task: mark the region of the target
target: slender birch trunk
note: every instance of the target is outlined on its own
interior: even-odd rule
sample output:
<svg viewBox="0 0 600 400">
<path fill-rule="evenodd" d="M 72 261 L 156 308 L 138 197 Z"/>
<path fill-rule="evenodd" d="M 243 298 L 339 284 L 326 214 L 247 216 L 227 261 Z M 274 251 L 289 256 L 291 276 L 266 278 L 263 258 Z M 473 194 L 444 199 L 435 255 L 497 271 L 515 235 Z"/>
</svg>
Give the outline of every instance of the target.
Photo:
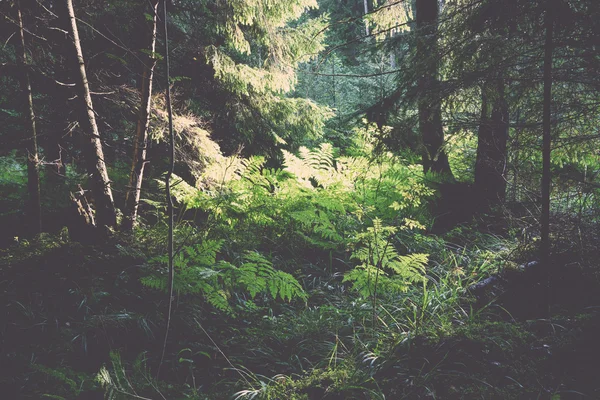
<svg viewBox="0 0 600 400">
<path fill-rule="evenodd" d="M 141 193 L 141 189 L 146 158 L 148 139 L 148 130 L 150 118 L 152 89 L 153 76 L 156 60 L 154 56 L 156 43 L 157 30 L 158 0 L 154 0 L 152 4 L 153 12 L 152 30 L 148 49 L 150 52 L 144 62 L 142 79 L 141 102 L 138 114 L 131 169 L 129 184 L 129 189 L 126 196 L 126 201 L 124 213 L 124 218 L 121 228 L 125 231 L 131 231 L 135 225 L 137 217 L 137 212 Z"/>
<path fill-rule="evenodd" d="M 36 124 L 33 102 L 32 90 L 28 66 L 23 22 L 20 4 L 17 0 L 17 12 L 21 44 L 20 62 L 23 67 L 23 71 L 21 79 L 21 85 L 25 96 L 27 100 L 27 121 L 28 129 L 26 129 L 27 137 L 27 148 L 28 158 L 27 163 L 28 189 L 29 197 L 26 209 L 27 223 L 31 233 L 35 234 L 42 232 L 40 182 L 38 146 Z"/>
<path fill-rule="evenodd" d="M 79 76 L 78 91 L 82 105 L 85 109 L 81 112 L 80 121 L 86 138 L 83 150 L 95 205 L 96 215 L 96 223 L 98 227 L 116 227 L 116 215 L 112 192 L 105 162 L 102 144 L 95 116 L 85 67 L 72 0 L 66 0 L 67 9 L 70 22 L 69 28 L 79 67 L 78 72 Z"/>
</svg>

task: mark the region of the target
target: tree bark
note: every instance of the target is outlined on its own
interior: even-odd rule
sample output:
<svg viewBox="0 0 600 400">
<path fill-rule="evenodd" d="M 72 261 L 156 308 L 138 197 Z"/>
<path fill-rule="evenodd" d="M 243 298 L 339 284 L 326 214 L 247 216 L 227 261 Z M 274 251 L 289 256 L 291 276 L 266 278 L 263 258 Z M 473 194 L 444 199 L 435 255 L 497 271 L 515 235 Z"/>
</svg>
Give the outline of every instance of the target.
<svg viewBox="0 0 600 400">
<path fill-rule="evenodd" d="M 519 143 L 521 127 L 519 125 L 521 120 L 520 116 L 522 111 L 518 107 L 516 111 L 515 126 L 515 135 L 511 151 L 512 155 L 512 169 L 513 173 L 512 180 L 512 196 L 511 201 L 516 204 L 518 197 L 517 195 L 518 191 L 519 170 L 520 166 L 519 152 L 520 142 Z"/>
<path fill-rule="evenodd" d="M 368 0 L 364 0 L 363 2 L 364 8 L 364 13 L 365 17 L 369 12 L 368 5 Z M 365 30 L 366 36 L 369 36 L 369 23 L 367 19 L 365 19 Z"/>
<path fill-rule="evenodd" d="M 553 28 L 552 7 L 549 1 L 545 19 L 545 31 L 544 56 L 543 79 L 543 124 L 542 173 L 541 191 L 542 193 L 542 209 L 540 221 L 541 239 L 540 249 L 542 263 L 549 273 L 550 265 L 550 201 L 551 179 L 550 163 L 551 151 L 551 113 L 552 91 L 552 71 L 553 49 Z"/>
<path fill-rule="evenodd" d="M 20 2 L 17 0 L 17 12 L 21 45 L 20 62 L 23 68 L 23 72 L 21 76 L 21 83 L 22 89 L 26 98 L 27 108 L 27 121 L 28 129 L 25 130 L 27 134 L 27 158 L 28 193 L 29 197 L 26 209 L 27 223 L 28 229 L 33 235 L 42 232 L 40 183 L 39 162 L 36 123 L 33 102 L 32 89 L 30 77 L 27 65 L 26 45 L 24 31 Z"/>
<path fill-rule="evenodd" d="M 154 55 L 155 51 L 157 31 L 158 0 L 154 0 L 152 4 L 153 12 L 153 17 L 152 28 L 149 46 L 150 53 L 145 60 L 143 68 L 141 98 L 141 102 L 137 121 L 131 171 L 129 182 L 129 189 L 126 196 L 126 201 L 122 226 L 123 231 L 131 231 L 135 225 L 136 222 L 145 165 L 148 140 L 148 130 L 150 118 L 153 74 L 156 62 Z"/>
<path fill-rule="evenodd" d="M 438 86 L 437 46 L 438 0 L 416 0 L 417 44 L 416 48 L 417 52 L 418 66 L 421 70 L 418 80 L 418 110 L 420 135 L 423 141 L 424 149 L 422 157 L 424 172 L 433 172 L 445 175 L 452 180 L 453 178 L 447 155 L 443 149 L 444 135 L 441 117 L 441 105 L 439 94 L 435 92 Z"/>
<path fill-rule="evenodd" d="M 505 87 L 503 78 L 501 76 L 492 82 L 486 82 L 482 88 L 482 109 L 478 135 L 477 157 L 475 165 L 475 188 L 478 199 L 483 211 L 487 211 L 491 207 L 504 202 L 506 193 L 506 166 L 508 131 L 509 127 L 508 120 L 509 116 L 508 107 L 505 97 Z"/>
<path fill-rule="evenodd" d="M 71 37 L 78 63 L 78 91 L 83 109 L 80 116 L 80 123 L 86 136 L 85 144 L 83 149 L 93 197 L 95 205 L 97 227 L 116 227 L 116 215 L 112 192 L 105 162 L 102 144 L 96 120 L 89 88 L 85 67 L 72 0 L 66 0 L 67 9 L 70 22 L 69 28 Z"/>
<path fill-rule="evenodd" d="M 553 25 L 550 15 L 546 15 L 545 21 L 546 29 L 544 52 L 543 88 L 544 92 L 543 99 L 543 143 L 542 154 L 543 158 L 542 173 L 542 203 L 541 226 L 541 242 L 542 260 L 549 260 L 549 226 L 550 204 L 550 187 L 551 183 L 550 170 L 551 142 L 551 112 L 552 90 L 552 62 L 553 40 Z"/>
</svg>

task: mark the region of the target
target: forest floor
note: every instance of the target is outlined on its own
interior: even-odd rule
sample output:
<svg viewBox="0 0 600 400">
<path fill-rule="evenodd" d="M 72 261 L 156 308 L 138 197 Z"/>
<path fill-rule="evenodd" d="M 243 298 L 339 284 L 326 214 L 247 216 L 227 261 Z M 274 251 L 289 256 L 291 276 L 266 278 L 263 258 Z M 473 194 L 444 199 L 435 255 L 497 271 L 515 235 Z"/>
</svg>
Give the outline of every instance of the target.
<svg viewBox="0 0 600 400">
<path fill-rule="evenodd" d="M 581 241 L 572 240 L 572 232 L 556 236 L 555 272 L 551 278 L 552 305 L 548 316 L 541 269 L 493 286 L 476 302 L 461 294 L 461 308 L 470 314 L 461 320 L 450 316 L 448 325 L 406 327 L 408 323 L 384 324 L 384 318 L 373 324 L 369 307 L 347 299 L 342 283 L 333 279 L 310 294 L 309 301 L 261 306 L 259 301 L 254 309 L 239 309 L 235 317 L 217 312 L 200 299 L 179 298 L 176 303 L 167 353 L 159 380 L 155 376 L 161 353 L 165 302 L 164 294 L 140 285 L 145 256 L 131 239 L 119 237 L 97 246 L 83 246 L 60 235 L 49 236 L 2 251 L 0 293 L 2 308 L 0 315 L 0 397 L 8 399 L 32 398 L 79 399 L 125 398 L 170 399 L 224 399 L 228 398 L 311 399 L 600 399 L 600 286 L 596 227 L 577 228 Z M 382 304 L 382 310 L 392 311 L 394 304 Z"/>
</svg>

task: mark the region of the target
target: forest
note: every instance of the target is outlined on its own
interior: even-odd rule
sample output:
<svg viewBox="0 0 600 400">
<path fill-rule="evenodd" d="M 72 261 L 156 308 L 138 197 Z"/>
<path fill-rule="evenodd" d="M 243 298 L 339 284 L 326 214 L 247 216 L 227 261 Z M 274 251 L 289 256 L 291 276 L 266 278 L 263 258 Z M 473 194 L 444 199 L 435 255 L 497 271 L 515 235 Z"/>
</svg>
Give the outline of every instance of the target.
<svg viewBox="0 0 600 400">
<path fill-rule="evenodd" d="M 0 399 L 232 399 L 237 400 L 366 399 L 600 399 L 600 170 L 600 0 L 0 0 Z"/>
</svg>

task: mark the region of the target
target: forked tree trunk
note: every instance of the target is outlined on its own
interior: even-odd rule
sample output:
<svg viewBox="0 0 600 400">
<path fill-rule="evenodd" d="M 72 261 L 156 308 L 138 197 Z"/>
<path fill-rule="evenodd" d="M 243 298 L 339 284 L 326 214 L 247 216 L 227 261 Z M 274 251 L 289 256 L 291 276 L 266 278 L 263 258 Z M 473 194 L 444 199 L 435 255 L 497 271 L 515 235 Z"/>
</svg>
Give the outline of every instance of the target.
<svg viewBox="0 0 600 400">
<path fill-rule="evenodd" d="M 149 53 L 144 62 L 143 70 L 140 108 L 138 114 L 131 169 L 129 184 L 129 189 L 126 196 L 126 201 L 124 213 L 124 217 L 121 228 L 125 231 L 131 231 L 136 223 L 138 207 L 141 193 L 141 189 L 146 158 L 148 139 L 148 130 L 150 118 L 153 74 L 156 62 L 155 51 L 157 28 L 158 0 L 154 0 L 152 4 L 153 14 L 152 28 L 148 47 Z"/>
<path fill-rule="evenodd" d="M 453 178 L 447 155 L 443 148 L 444 140 L 444 135 L 441 117 L 441 102 L 436 91 L 438 84 L 437 75 L 438 71 L 437 48 L 438 0 L 416 0 L 417 44 L 416 48 L 420 71 L 418 81 L 419 98 L 418 103 L 419 129 L 424 146 L 423 157 L 423 167 L 425 172 L 434 172 L 445 175 L 449 179 Z"/>
<path fill-rule="evenodd" d="M 78 63 L 78 93 L 83 109 L 80 116 L 80 123 L 86 138 L 83 150 L 94 202 L 96 215 L 96 223 L 98 227 L 114 227 L 116 223 L 116 213 L 112 193 L 105 162 L 102 144 L 96 121 L 85 67 L 72 0 L 66 0 L 67 9 L 70 22 L 69 28 Z"/>
<path fill-rule="evenodd" d="M 505 200 L 506 186 L 506 166 L 508 131 L 509 127 L 508 120 L 509 116 L 508 107 L 505 97 L 505 87 L 503 78 L 499 77 L 492 82 L 486 82 L 482 88 L 482 109 L 478 135 L 477 156 L 475 166 L 475 188 L 478 201 L 484 211 L 495 205 L 501 204 Z"/>
<path fill-rule="evenodd" d="M 28 190 L 29 200 L 26 208 L 27 224 L 28 231 L 34 234 L 42 232 L 39 163 L 36 125 L 31 84 L 27 62 L 26 46 L 23 22 L 21 11 L 20 2 L 16 1 L 21 45 L 20 62 L 23 68 L 21 83 L 22 89 L 27 100 L 27 121 L 28 129 L 25 130 L 27 134 L 27 149 L 28 157 L 27 162 Z"/>
</svg>

